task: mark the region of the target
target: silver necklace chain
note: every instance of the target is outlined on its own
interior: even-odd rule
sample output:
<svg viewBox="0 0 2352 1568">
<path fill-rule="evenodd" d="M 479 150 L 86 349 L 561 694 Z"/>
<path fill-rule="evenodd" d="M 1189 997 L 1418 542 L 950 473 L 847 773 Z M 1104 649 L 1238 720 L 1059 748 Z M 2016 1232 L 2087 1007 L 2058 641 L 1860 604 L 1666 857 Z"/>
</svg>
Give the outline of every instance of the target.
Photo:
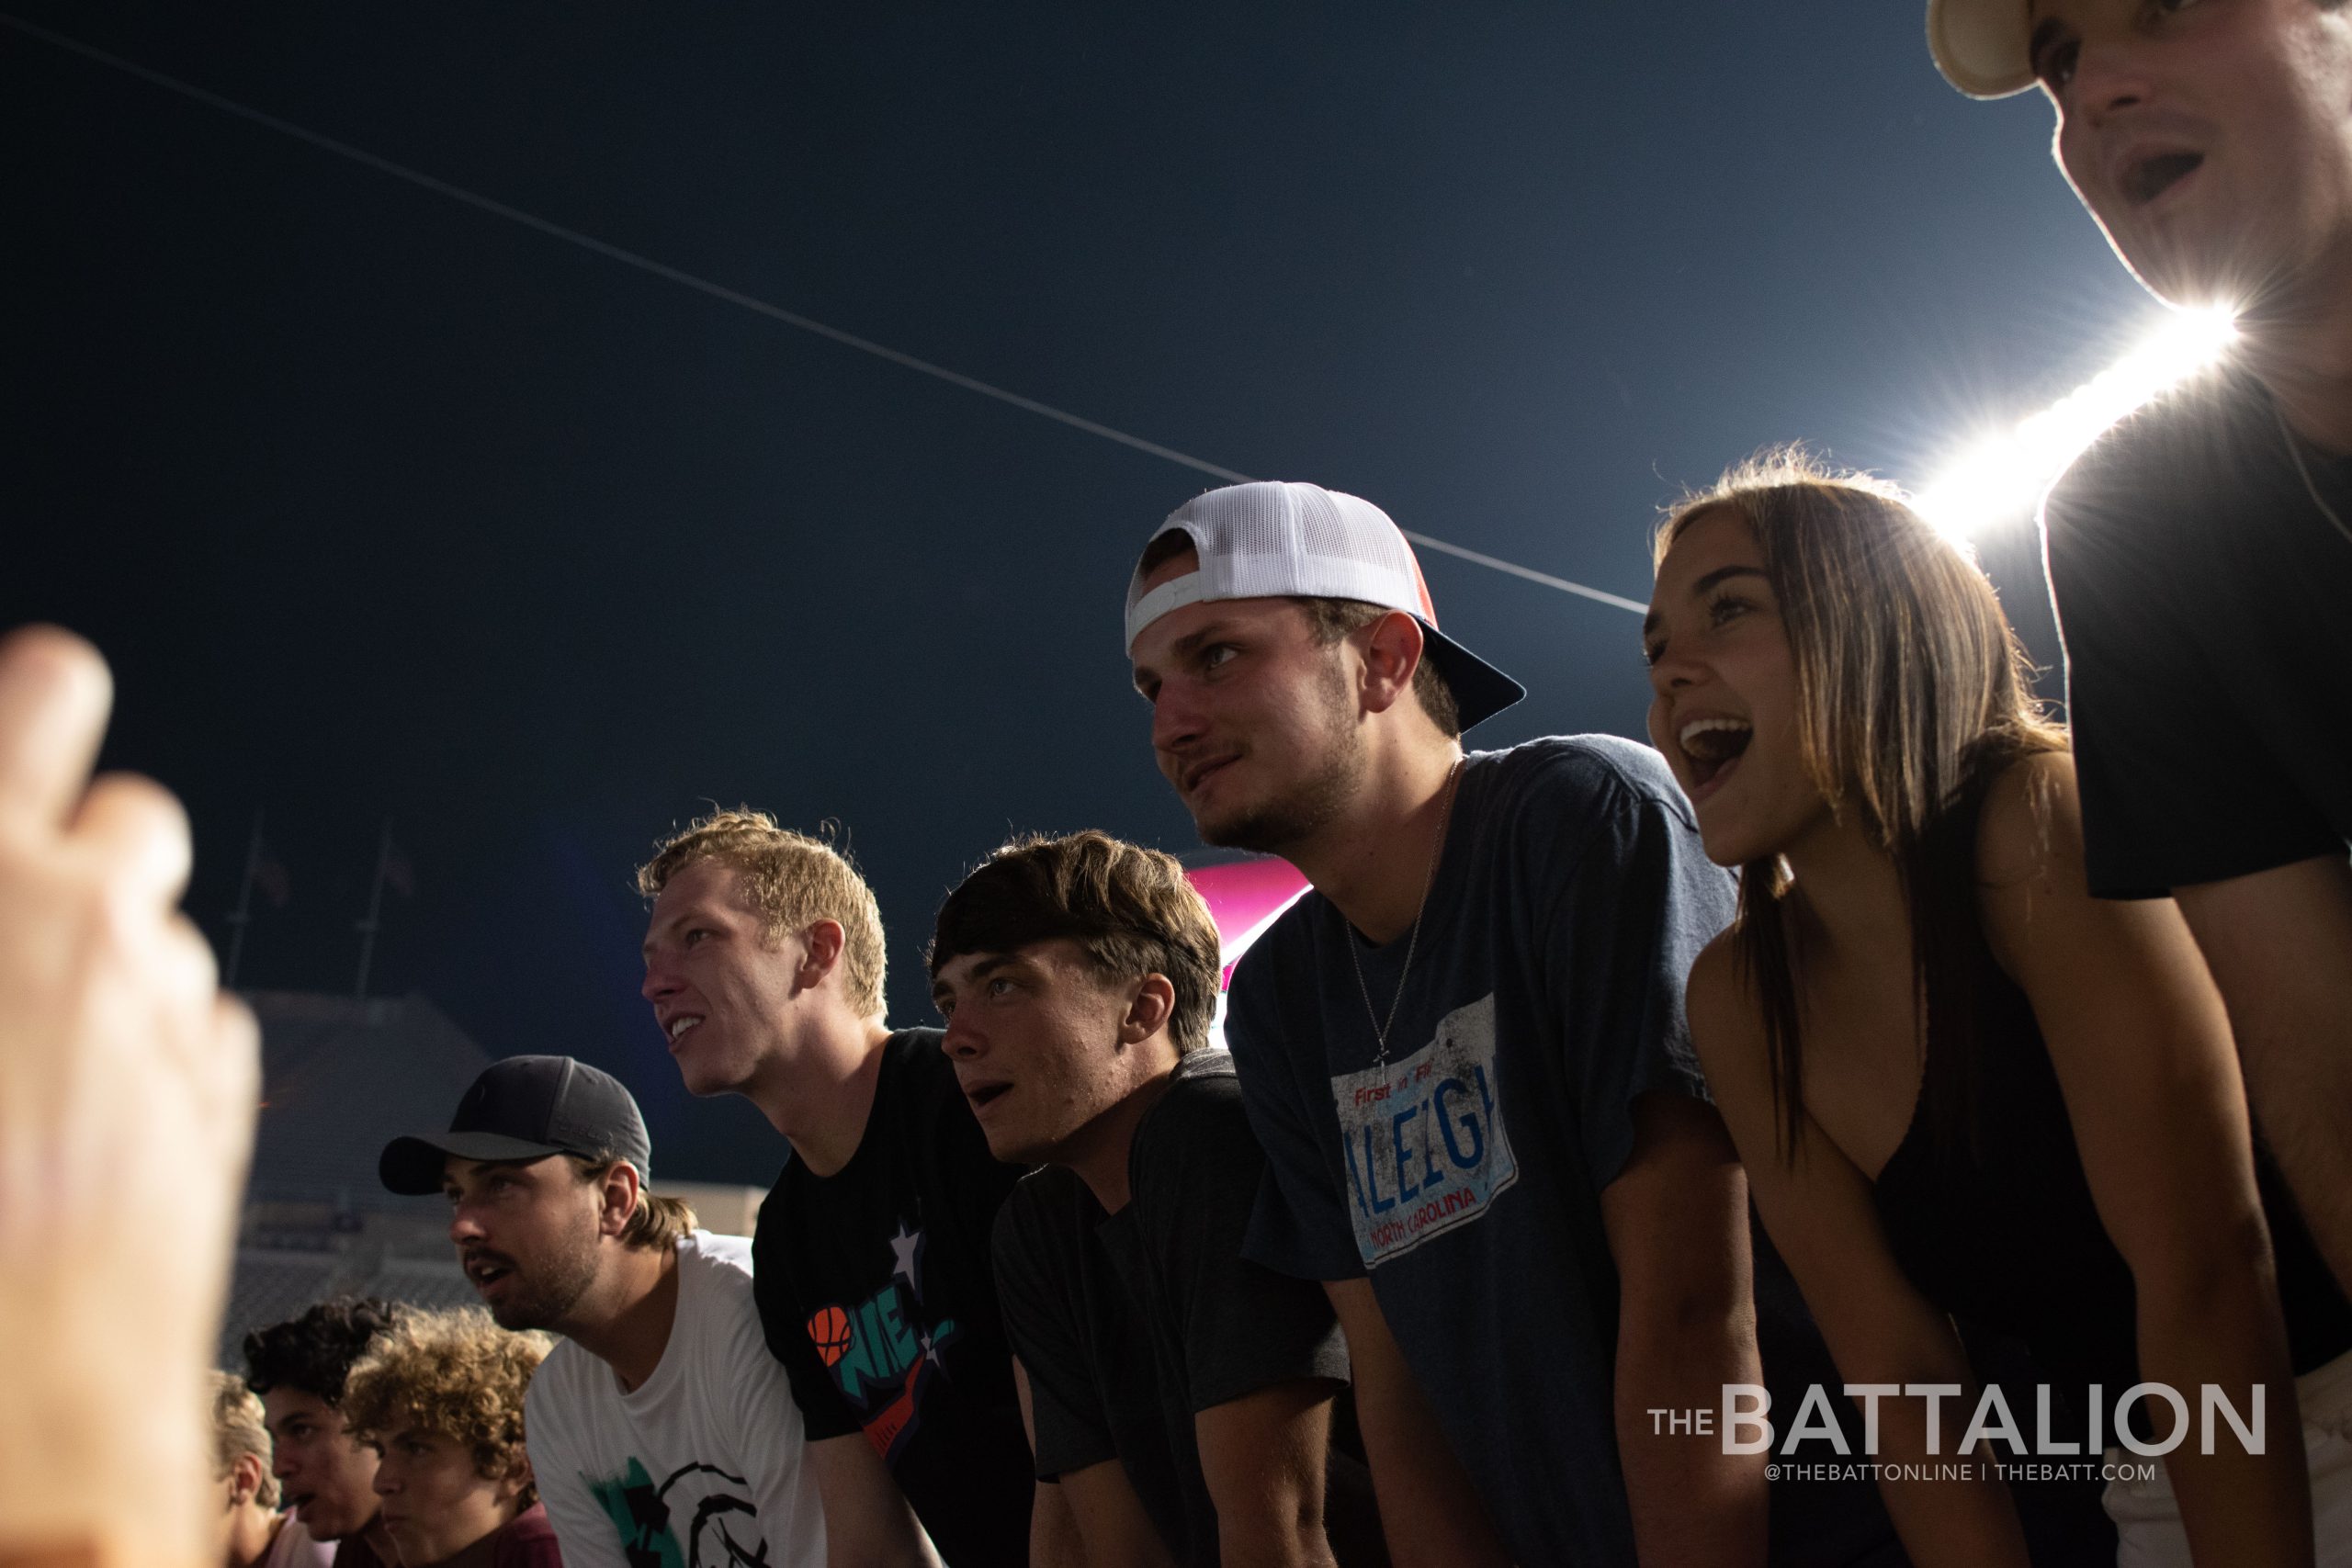
<svg viewBox="0 0 2352 1568">
<path fill-rule="evenodd" d="M 1450 822 L 1450 815 L 1458 778 L 1466 758 L 1457 757 L 1450 767 L 1422 892 L 1409 932 L 1407 949 L 1388 1012 L 1385 1021 L 1372 999 L 1357 950 L 1361 944 L 1351 930 L 1346 942 L 1368 1016 L 1374 1028 L 1376 1044 L 1375 1069 L 1386 1066 L 1388 1038 L 1403 998 L 1417 947 L 1418 934 L 1433 886 Z"/>
<path fill-rule="evenodd" d="M 2301 444 L 2287 422 L 2283 412 L 2274 397 L 2272 400 L 2274 415 L 2291 460 L 2309 497 L 2318 510 L 2348 542 L 2352 544 L 2352 529 L 2322 494 L 2310 471 L 2301 449 Z"/>
</svg>

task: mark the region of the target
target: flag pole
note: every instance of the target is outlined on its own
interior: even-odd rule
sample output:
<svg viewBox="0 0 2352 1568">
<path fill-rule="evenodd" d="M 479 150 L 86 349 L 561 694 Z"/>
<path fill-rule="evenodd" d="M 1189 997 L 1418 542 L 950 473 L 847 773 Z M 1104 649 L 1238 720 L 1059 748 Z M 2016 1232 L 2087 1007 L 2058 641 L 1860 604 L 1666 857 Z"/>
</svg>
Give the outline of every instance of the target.
<svg viewBox="0 0 2352 1568">
<path fill-rule="evenodd" d="M 380 909 L 391 851 L 391 820 L 388 816 L 383 825 L 378 859 L 367 916 L 356 925 L 362 937 L 355 990 L 355 999 L 366 999 L 374 943 L 380 926 Z"/>
<path fill-rule="evenodd" d="M 237 906 L 226 918 L 232 930 L 222 988 L 234 991 L 248 925 L 252 917 L 251 900 L 263 847 L 263 811 L 256 809 Z"/>
</svg>

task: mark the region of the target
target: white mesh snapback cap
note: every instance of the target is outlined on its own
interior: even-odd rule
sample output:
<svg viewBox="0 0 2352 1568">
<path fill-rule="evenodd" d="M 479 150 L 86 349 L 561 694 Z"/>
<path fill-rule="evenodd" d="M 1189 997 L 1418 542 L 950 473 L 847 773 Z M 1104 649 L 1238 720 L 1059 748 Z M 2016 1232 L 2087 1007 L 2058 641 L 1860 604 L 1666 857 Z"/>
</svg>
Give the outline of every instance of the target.
<svg viewBox="0 0 2352 1568">
<path fill-rule="evenodd" d="M 1960 92 L 1977 98 L 2002 98 L 2031 87 L 2035 80 L 2030 61 L 2030 20 L 2028 0 L 1929 0 L 1927 25 L 1930 51 L 1939 71 Z"/>
<path fill-rule="evenodd" d="M 1126 598 L 1125 641 L 1130 655 L 1142 631 L 1170 612 L 1191 604 L 1264 597 L 1324 597 L 1361 601 L 1413 615 L 1423 626 L 1426 653 L 1452 688 L 1464 730 L 1522 699 L 1524 687 L 1442 632 L 1416 558 L 1399 528 L 1381 509 L 1360 498 L 1300 482 L 1251 482 L 1207 491 L 1169 515 L 1146 546 L 1173 530 L 1186 534 L 1200 559 L 1199 569 L 1146 592 L 1141 570 L 1132 574 Z"/>
</svg>

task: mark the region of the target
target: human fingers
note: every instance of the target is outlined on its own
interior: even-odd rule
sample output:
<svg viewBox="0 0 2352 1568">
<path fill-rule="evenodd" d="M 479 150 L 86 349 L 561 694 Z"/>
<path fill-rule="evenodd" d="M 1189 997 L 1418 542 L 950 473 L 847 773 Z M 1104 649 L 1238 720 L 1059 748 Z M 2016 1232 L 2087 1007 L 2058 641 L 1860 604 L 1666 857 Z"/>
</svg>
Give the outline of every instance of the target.
<svg viewBox="0 0 2352 1568">
<path fill-rule="evenodd" d="M 260 1081 L 261 1034 L 256 1019 L 242 1000 L 231 994 L 216 994 L 211 1003 L 207 1055 L 200 1065 L 201 1078 L 209 1096 L 212 1124 L 218 1129 L 225 1149 L 234 1155 L 240 1174 L 249 1155 L 261 1097 Z"/>
<path fill-rule="evenodd" d="M 107 774 L 95 781 L 72 816 L 71 831 L 74 839 L 100 857 L 115 891 L 133 900 L 164 906 L 175 904 L 186 885 L 191 865 L 190 830 L 185 810 L 175 795 L 152 781 L 133 774 Z"/>
<path fill-rule="evenodd" d="M 0 819 L 19 829 L 50 827 L 63 820 L 83 791 L 102 740 L 112 697 L 112 679 L 103 660 L 87 641 L 55 626 L 33 626 L 17 629 L 0 639 Z"/>
</svg>

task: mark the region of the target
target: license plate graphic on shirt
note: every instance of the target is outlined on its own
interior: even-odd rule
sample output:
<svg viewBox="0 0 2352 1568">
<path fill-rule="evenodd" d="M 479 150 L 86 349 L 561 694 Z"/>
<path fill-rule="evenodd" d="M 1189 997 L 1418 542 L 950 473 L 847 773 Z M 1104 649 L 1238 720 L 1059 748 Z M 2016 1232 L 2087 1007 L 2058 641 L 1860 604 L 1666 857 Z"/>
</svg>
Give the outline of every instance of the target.
<svg viewBox="0 0 2352 1568">
<path fill-rule="evenodd" d="M 1480 1217 L 1495 1198 L 1514 1184 L 1519 1173 L 1498 1102 L 1494 998 L 1491 994 L 1441 1019 L 1432 1042 L 1403 1059 L 1331 1079 L 1345 1156 L 1355 1238 L 1367 1269 L 1393 1259 L 1435 1235 Z"/>
</svg>

